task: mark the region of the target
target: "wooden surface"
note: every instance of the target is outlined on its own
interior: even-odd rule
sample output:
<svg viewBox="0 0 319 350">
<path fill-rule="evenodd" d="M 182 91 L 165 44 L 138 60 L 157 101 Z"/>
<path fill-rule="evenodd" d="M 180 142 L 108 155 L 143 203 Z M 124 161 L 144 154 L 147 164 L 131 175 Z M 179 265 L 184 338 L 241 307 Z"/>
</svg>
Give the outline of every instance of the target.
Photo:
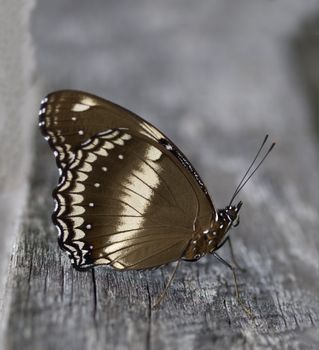
<svg viewBox="0 0 319 350">
<path fill-rule="evenodd" d="M 156 1 L 92 2 L 79 5 L 77 1 L 42 1 L 33 17 L 33 34 L 36 45 L 40 76 L 48 90 L 60 88 L 79 88 L 99 94 L 129 108 L 154 123 L 176 142 L 190 159 L 204 179 L 217 207 L 224 207 L 266 132 L 278 142 L 276 150 L 240 196 L 244 203 L 240 226 L 231 233 L 236 256 L 247 272 L 238 274 L 240 292 L 257 318 L 249 319 L 237 304 L 231 272 L 209 255 L 196 263 L 182 263 L 173 284 L 159 310 L 150 308 L 164 286 L 174 266 L 169 266 L 153 271 L 120 273 L 107 268 L 78 272 L 71 267 L 67 256 L 57 246 L 56 231 L 50 220 L 53 205 L 50 193 L 56 184 L 57 174 L 53 157 L 38 130 L 34 130 L 34 160 L 27 206 L 22 221 L 20 236 L 12 254 L 5 304 L 8 317 L 5 334 L 7 349 L 317 349 L 319 345 L 319 239 L 318 235 L 319 223 L 318 150 L 308 101 L 300 84 L 292 47 L 292 38 L 297 35 L 300 24 L 311 14 L 319 3 L 312 0 L 306 8 L 298 1 L 267 2 L 251 1 Z M 226 247 L 219 252 L 224 258 L 230 257 Z"/>
<path fill-rule="evenodd" d="M 33 154 L 31 150 L 31 133 L 34 128 L 34 115 L 37 110 L 36 103 L 39 93 L 36 89 L 32 75 L 34 64 L 33 48 L 31 44 L 31 36 L 28 28 L 31 11 L 34 4 L 33 0 L 22 3 L 16 0 L 10 1 L 0 0 L 0 122 L 0 234 L 0 349 L 3 342 L 3 333 L 7 324 L 6 319 L 8 309 L 4 310 L 3 303 L 10 304 L 11 291 L 5 296 L 5 286 L 8 279 L 8 269 L 13 245 L 20 230 L 21 217 L 24 209 L 29 187 L 28 177 L 30 173 L 31 161 Z"/>
</svg>

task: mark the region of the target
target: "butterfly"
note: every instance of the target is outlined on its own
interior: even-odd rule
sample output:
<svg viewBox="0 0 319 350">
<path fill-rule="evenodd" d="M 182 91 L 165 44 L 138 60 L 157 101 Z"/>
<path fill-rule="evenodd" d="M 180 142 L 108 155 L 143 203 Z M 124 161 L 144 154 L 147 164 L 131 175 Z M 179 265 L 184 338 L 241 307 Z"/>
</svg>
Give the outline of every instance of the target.
<svg viewBox="0 0 319 350">
<path fill-rule="evenodd" d="M 216 251 L 227 242 L 231 245 L 228 234 L 230 229 L 239 224 L 239 212 L 243 202 L 233 204 L 235 198 L 272 149 L 273 143 L 255 169 L 251 170 L 267 140 L 266 136 L 253 161 L 235 191 L 229 204 L 224 209 L 216 209 L 201 178 L 190 162 L 178 147 L 166 136 L 150 123 L 128 110 L 114 103 L 85 92 L 70 90 L 64 90 L 51 93 L 41 101 L 39 116 L 39 128 L 53 151 L 59 171 L 59 182 L 53 193 L 55 207 L 52 218 L 58 232 L 59 245 L 69 254 L 72 265 L 79 269 L 102 265 L 108 265 L 119 270 L 129 270 L 150 269 L 176 261 L 196 261 L 209 252 L 234 271 L 234 267 L 219 256 Z"/>
</svg>

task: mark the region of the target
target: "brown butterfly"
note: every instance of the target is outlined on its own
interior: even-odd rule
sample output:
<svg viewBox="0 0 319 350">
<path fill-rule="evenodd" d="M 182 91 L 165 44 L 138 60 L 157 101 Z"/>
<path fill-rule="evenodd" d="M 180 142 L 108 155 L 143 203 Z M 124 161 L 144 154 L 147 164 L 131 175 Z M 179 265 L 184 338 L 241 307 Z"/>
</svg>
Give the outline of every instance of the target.
<svg viewBox="0 0 319 350">
<path fill-rule="evenodd" d="M 60 246 L 68 253 L 74 266 L 81 269 L 98 265 L 110 265 L 117 270 L 147 269 L 178 261 L 172 276 L 165 290 L 167 289 L 181 260 L 196 261 L 209 252 L 232 269 L 236 282 L 234 266 L 220 257 L 216 252 L 225 242 L 229 243 L 233 255 L 228 233 L 231 227 L 238 225 L 241 202 L 236 205 L 232 204 L 235 198 L 272 149 L 274 142 L 252 172 L 251 170 L 267 140 L 266 136 L 254 159 L 234 193 L 230 202 L 225 208 L 216 210 L 202 180 L 192 165 L 174 143 L 151 124 L 129 111 L 111 102 L 85 92 L 66 90 L 51 93 L 42 101 L 39 116 L 39 126 L 55 155 L 60 175 L 59 183 L 53 194 L 56 204 L 52 219 L 58 230 Z M 236 283 L 236 292 L 240 302 Z"/>
</svg>

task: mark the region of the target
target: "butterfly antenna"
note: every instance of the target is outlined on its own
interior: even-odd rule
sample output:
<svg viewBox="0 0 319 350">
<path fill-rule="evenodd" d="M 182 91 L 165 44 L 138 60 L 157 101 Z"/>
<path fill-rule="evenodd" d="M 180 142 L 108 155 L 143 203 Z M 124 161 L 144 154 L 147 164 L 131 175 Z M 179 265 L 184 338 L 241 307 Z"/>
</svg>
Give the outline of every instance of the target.
<svg viewBox="0 0 319 350">
<path fill-rule="evenodd" d="M 257 166 L 249 176 L 248 175 L 250 171 L 254 165 L 263 149 L 269 137 L 268 133 L 264 139 L 255 156 L 253 160 L 244 175 L 236 188 L 232 197 L 230 201 L 229 206 L 231 205 L 238 194 L 244 186 L 252 176 L 257 170 L 266 158 L 271 151 L 275 145 L 275 143 L 272 144 L 262 159 Z"/>
<path fill-rule="evenodd" d="M 251 174 L 249 176 L 243 183 L 239 189 L 237 190 L 236 195 L 237 197 L 237 195 L 242 189 L 254 174 L 262 164 L 268 156 L 269 154 L 273 149 L 276 143 L 274 142 L 273 142 L 266 153 L 262 159 Z"/>
<path fill-rule="evenodd" d="M 269 137 L 269 135 L 267 134 L 264 139 L 255 156 L 253 160 L 245 173 L 242 178 L 235 190 L 230 202 L 229 205 L 230 206 L 235 198 L 236 194 L 238 193 L 238 189 L 240 188 L 246 177 L 256 161 L 263 148 Z"/>
</svg>

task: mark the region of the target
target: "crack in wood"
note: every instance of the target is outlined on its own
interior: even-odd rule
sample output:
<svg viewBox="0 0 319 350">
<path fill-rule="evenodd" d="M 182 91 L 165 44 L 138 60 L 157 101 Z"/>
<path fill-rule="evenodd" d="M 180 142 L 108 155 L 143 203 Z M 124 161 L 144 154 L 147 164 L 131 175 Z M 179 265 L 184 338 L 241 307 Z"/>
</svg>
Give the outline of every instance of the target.
<svg viewBox="0 0 319 350">
<path fill-rule="evenodd" d="M 146 285 L 148 297 L 148 301 L 147 320 L 146 341 L 146 350 L 151 350 L 151 345 L 152 327 L 152 302 L 150 290 L 149 286 L 148 281 L 146 281 Z"/>
<path fill-rule="evenodd" d="M 226 300 L 225 298 L 223 301 L 225 312 L 226 310 L 226 314 L 228 322 L 229 327 L 231 327 L 231 320 L 228 310 Z"/>
<path fill-rule="evenodd" d="M 276 297 L 277 304 L 281 315 L 282 320 L 284 321 L 285 327 L 287 330 L 288 328 L 288 327 L 286 319 L 282 309 L 281 304 L 279 298 L 278 292 L 276 290 L 275 293 L 274 293 Z"/>
<path fill-rule="evenodd" d="M 98 301 L 97 290 L 97 285 L 95 273 L 95 268 L 92 268 L 92 276 L 93 294 L 93 319 L 96 324 L 97 318 L 97 305 Z"/>
<path fill-rule="evenodd" d="M 64 300 L 64 294 L 65 290 L 64 292 L 65 277 L 64 266 L 61 264 L 61 289 L 60 296 L 62 304 Z M 60 263 L 61 263 L 61 259 L 60 258 Z"/>
</svg>

